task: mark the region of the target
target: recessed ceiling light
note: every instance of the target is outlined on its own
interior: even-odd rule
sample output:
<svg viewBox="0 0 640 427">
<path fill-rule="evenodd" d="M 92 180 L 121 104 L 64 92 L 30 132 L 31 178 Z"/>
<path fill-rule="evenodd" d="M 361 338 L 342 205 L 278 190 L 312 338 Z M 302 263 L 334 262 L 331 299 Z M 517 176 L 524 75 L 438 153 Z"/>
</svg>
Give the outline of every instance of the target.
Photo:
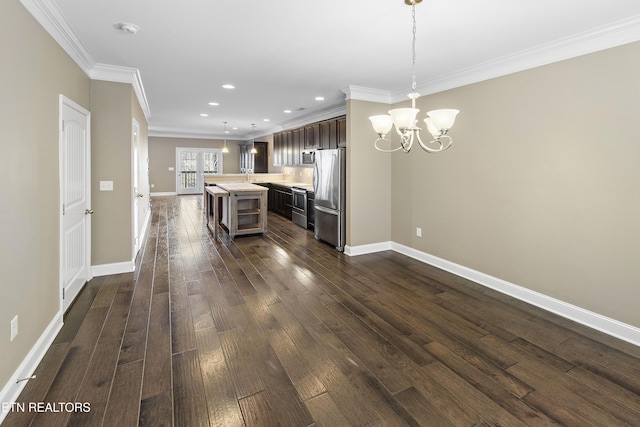
<svg viewBox="0 0 640 427">
<path fill-rule="evenodd" d="M 209 102 L 208 105 L 213 106 L 219 106 L 219 103 L 215 102 Z"/>
<path fill-rule="evenodd" d="M 315 100 L 318 101 L 324 101 L 325 99 L 325 98 L 321 96 L 319 96 L 315 97 Z"/>
<path fill-rule="evenodd" d="M 233 128 L 232 126 L 232 130 L 238 130 L 238 127 L 234 126 Z"/>
<path fill-rule="evenodd" d="M 201 113 L 200 116 L 204 117 L 208 117 L 208 114 L 204 113 Z"/>
<path fill-rule="evenodd" d="M 292 113 L 292 110 L 284 110 L 284 113 L 288 114 Z"/>
<path fill-rule="evenodd" d="M 267 118 L 266 118 L 262 120 L 265 122 L 269 122 L 271 120 Z"/>
<path fill-rule="evenodd" d="M 234 89 L 235 87 L 234 85 L 230 84 L 226 84 L 222 85 L 223 88 L 228 89 Z"/>
</svg>

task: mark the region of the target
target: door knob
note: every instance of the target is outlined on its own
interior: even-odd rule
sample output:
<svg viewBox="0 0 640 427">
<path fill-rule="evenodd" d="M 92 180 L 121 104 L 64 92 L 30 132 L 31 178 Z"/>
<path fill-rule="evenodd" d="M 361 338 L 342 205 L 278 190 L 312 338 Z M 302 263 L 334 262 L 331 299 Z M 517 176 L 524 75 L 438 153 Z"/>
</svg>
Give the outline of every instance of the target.
<svg viewBox="0 0 640 427">
<path fill-rule="evenodd" d="M 85 215 L 92 215 L 94 213 L 93 209 L 85 209 Z"/>
<path fill-rule="evenodd" d="M 144 197 L 144 194 L 140 193 L 136 195 L 138 196 L 137 197 L 141 198 Z"/>
</svg>

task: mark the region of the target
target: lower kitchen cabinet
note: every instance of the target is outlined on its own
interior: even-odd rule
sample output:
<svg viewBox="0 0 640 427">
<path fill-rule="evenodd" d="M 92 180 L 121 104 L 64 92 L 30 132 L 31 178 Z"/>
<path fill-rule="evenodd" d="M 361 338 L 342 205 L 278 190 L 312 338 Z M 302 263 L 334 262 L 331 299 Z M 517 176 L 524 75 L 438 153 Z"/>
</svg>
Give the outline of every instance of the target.
<svg viewBox="0 0 640 427">
<path fill-rule="evenodd" d="M 268 201 L 268 209 L 273 212 L 277 213 L 291 220 L 292 212 L 292 200 L 293 202 L 292 190 L 288 187 L 275 184 L 269 184 Z"/>
</svg>

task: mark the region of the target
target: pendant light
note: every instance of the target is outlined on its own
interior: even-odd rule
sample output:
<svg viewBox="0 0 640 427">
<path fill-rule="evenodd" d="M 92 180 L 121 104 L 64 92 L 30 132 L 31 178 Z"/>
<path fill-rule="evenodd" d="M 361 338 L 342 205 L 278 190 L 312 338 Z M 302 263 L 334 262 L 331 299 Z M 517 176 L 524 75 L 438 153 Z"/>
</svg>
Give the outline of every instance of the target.
<svg viewBox="0 0 640 427">
<path fill-rule="evenodd" d="M 224 140 L 224 146 L 222 149 L 222 153 L 225 154 L 229 153 L 229 149 L 227 147 L 226 134 L 228 134 L 227 125 L 228 122 L 225 121 L 224 124 L 224 135 L 225 133 Z"/>
<path fill-rule="evenodd" d="M 255 129 L 255 124 L 252 124 L 252 148 L 250 149 L 250 153 L 253 154 L 257 154 L 257 150 L 255 147 L 255 135 L 254 137 Z"/>
</svg>

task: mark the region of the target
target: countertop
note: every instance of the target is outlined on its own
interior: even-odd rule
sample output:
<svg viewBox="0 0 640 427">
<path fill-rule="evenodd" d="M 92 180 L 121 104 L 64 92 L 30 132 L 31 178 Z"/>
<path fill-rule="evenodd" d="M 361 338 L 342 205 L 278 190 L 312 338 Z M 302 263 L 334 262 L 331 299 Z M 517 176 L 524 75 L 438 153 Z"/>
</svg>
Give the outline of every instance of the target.
<svg viewBox="0 0 640 427">
<path fill-rule="evenodd" d="M 267 188 L 262 186 L 250 183 L 244 182 L 230 183 L 224 182 L 226 183 L 218 183 L 217 186 L 227 191 L 232 192 L 255 191 L 267 191 Z"/>
<path fill-rule="evenodd" d="M 294 181 L 286 178 L 285 174 L 277 173 L 266 173 L 262 174 L 229 174 L 211 175 L 205 176 L 205 185 L 217 185 L 222 187 L 228 184 L 235 183 L 273 184 L 289 188 L 295 187 L 304 189 L 311 192 L 313 191 L 313 186 L 310 182 Z"/>
</svg>

